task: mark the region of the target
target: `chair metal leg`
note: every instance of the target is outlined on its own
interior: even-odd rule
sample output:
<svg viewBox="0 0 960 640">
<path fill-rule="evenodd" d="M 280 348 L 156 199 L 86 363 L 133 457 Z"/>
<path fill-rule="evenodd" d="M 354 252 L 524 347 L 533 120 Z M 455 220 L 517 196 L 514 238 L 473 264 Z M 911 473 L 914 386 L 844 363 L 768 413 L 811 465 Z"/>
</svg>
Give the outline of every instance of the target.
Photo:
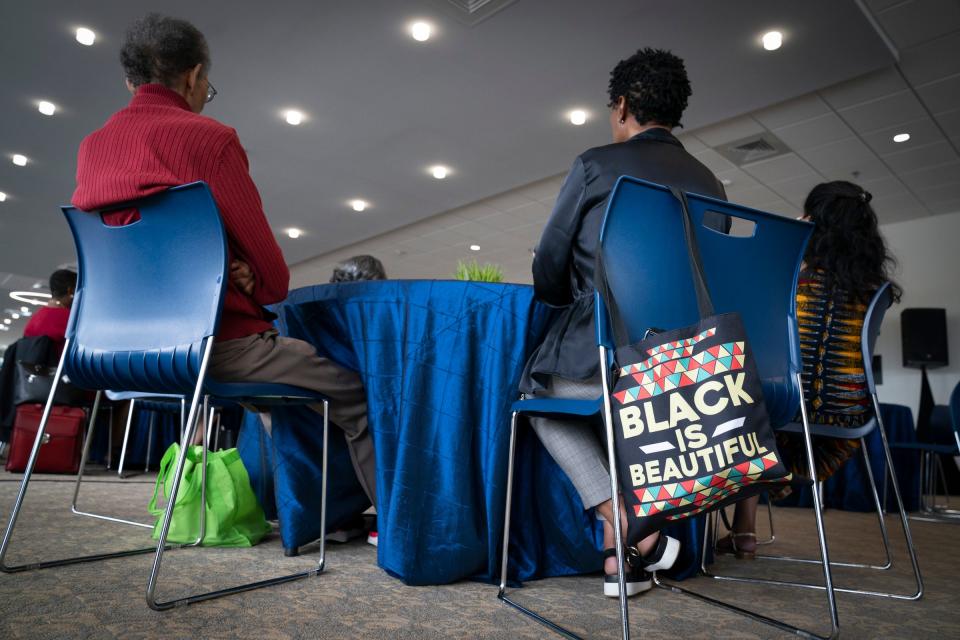
<svg viewBox="0 0 960 640">
<path fill-rule="evenodd" d="M 608 389 L 607 352 L 605 347 L 599 346 L 599 353 L 604 409 L 604 423 L 606 434 L 612 505 L 618 569 L 619 602 L 621 618 L 621 636 L 623 640 L 629 640 L 630 636 L 628 606 L 624 568 L 624 534 L 621 529 L 619 483 L 617 474 L 615 444 L 609 394 L 605 391 Z M 502 552 L 501 581 L 498 598 L 564 637 L 577 639 L 578 635 L 506 597 L 507 563 L 508 558 L 510 501 L 512 493 L 513 467 L 515 448 L 517 413 L 512 415 L 510 450 L 508 458 L 508 478 L 504 536 Z"/>
<path fill-rule="evenodd" d="M 113 461 L 113 429 L 114 409 L 111 404 L 110 411 L 110 423 L 107 434 L 107 441 L 106 462 L 105 467 L 108 471 L 112 469 Z"/>
<path fill-rule="evenodd" d="M 864 463 L 870 484 L 879 526 L 884 545 L 885 557 L 886 559 L 884 564 L 879 566 L 869 566 L 869 568 L 884 570 L 891 568 L 892 564 L 892 559 L 888 533 L 885 522 L 884 511 L 878 492 L 876 481 L 872 471 L 872 467 L 865 438 L 861 438 L 861 447 Z M 878 429 L 883 427 L 878 424 Z"/>
<path fill-rule="evenodd" d="M 831 591 L 900 600 L 916 600 L 922 597 L 923 589 L 922 579 L 916 557 L 916 553 L 899 489 L 892 463 L 892 459 L 879 407 L 879 401 L 874 393 L 873 400 L 887 465 L 885 475 L 890 477 L 897 503 L 916 583 L 916 591 L 911 594 L 905 594 L 838 587 L 833 587 Z M 725 580 L 773 584 L 823 590 L 825 586 L 808 583 L 775 581 L 762 579 L 751 579 L 728 576 L 713 576 Z M 868 468 L 868 474 L 874 494 L 874 499 L 879 517 L 882 521 L 881 503 L 877 493 L 875 480 L 872 474 L 866 447 L 861 443 Z M 884 566 L 859 565 L 851 563 L 831 562 L 831 566 L 848 566 L 883 570 Z M 888 537 L 883 535 L 889 561 L 889 546 Z M 880 525 L 882 533 L 886 533 L 885 523 Z M 802 559 L 792 559 L 796 561 L 806 561 Z"/>
<path fill-rule="evenodd" d="M 772 500 L 771 500 L 769 492 L 766 492 L 768 517 L 770 534 L 768 538 L 764 540 L 757 540 L 756 545 L 768 545 L 774 543 L 776 539 L 774 524 Z"/>
<path fill-rule="evenodd" d="M 923 505 L 921 510 L 924 516 L 911 516 L 911 519 L 929 522 L 942 523 L 960 523 L 960 510 L 950 508 L 948 487 L 944 470 L 940 455 L 932 452 L 925 452 L 927 476 L 925 484 L 927 488 L 927 498 L 920 503 Z M 936 501 L 939 494 L 937 483 L 938 479 L 946 500 L 939 506 Z"/>
<path fill-rule="evenodd" d="M 872 469 L 865 439 L 861 438 L 861 449 L 876 511 L 882 540 L 884 546 L 885 560 L 883 565 L 863 563 L 831 561 L 831 565 L 835 567 L 862 568 L 880 570 L 889 570 L 892 565 L 892 560 L 889 539 L 881 503 Z M 815 564 L 820 564 L 820 559 L 765 555 L 757 555 L 758 559 Z M 835 591 L 844 591 L 844 589 L 837 587 Z"/>
<path fill-rule="evenodd" d="M 136 400 L 130 400 L 130 402 L 123 440 L 118 468 L 118 475 L 120 478 L 124 478 L 123 471 L 127 450 L 132 422 L 135 411 Z"/>
<path fill-rule="evenodd" d="M 900 517 L 906 543 L 916 583 L 916 591 L 912 595 L 904 596 L 885 594 L 869 594 L 873 595 L 885 595 L 892 598 L 912 600 L 920 599 L 923 594 L 923 583 L 908 518 L 904 507 L 895 470 L 877 395 L 873 392 L 872 397 L 874 408 L 879 424 L 878 424 L 887 465 L 887 473 L 890 478 Z"/>
<path fill-rule="evenodd" d="M 221 412 L 216 410 L 214 420 L 215 420 L 214 435 L 213 450 L 218 452 L 219 448 L 219 444 L 220 434 L 222 428 L 221 421 Z"/>
<path fill-rule="evenodd" d="M 519 603 L 507 596 L 508 566 L 513 484 L 518 414 L 513 412 L 511 420 L 511 427 L 507 468 L 507 475 L 503 537 L 501 548 L 501 569 L 498 599 L 562 636 L 575 640 L 580 640 L 580 636 L 542 616 Z"/>
<path fill-rule="evenodd" d="M 615 447 L 615 440 L 611 405 L 608 391 L 610 387 L 608 379 L 609 368 L 604 364 L 608 362 L 606 347 L 600 346 L 599 351 L 601 366 L 601 378 L 603 393 L 604 423 L 607 443 L 608 460 L 614 520 L 615 543 L 617 552 L 619 599 L 621 618 L 622 636 L 623 640 L 630 640 L 628 603 L 626 591 L 626 584 L 624 568 L 624 535 L 622 531 L 620 497 L 620 492 Z"/>
<path fill-rule="evenodd" d="M 97 419 L 99 407 L 102 399 L 103 391 L 98 391 L 96 395 L 87 432 L 82 451 L 81 459 L 71 503 L 71 512 L 76 515 L 112 522 L 145 528 L 152 529 L 154 524 L 134 521 L 81 510 L 78 506 L 78 499 L 85 471 L 89 456 L 89 452 L 96 432 Z M 149 552 L 153 548 L 139 549 L 139 553 Z"/>
<path fill-rule="evenodd" d="M 155 425 L 157 420 L 157 416 L 156 412 L 151 412 L 147 438 L 147 445 L 145 457 L 144 470 L 145 473 L 149 472 L 150 462 L 151 457 Z"/>
<path fill-rule="evenodd" d="M 29 483 L 33 473 L 41 444 L 49 419 L 53 404 L 53 399 L 63 372 L 64 356 L 61 356 L 37 432 L 34 443 L 14 505 L 11 511 L 3 539 L 0 543 L 0 571 L 7 573 L 12 573 L 58 566 L 95 561 L 104 559 L 129 556 L 149 552 L 151 549 L 143 549 L 75 557 L 51 561 L 45 561 L 15 565 L 6 564 L 6 557 Z M 69 346 L 69 338 L 64 345 L 63 353 L 67 354 Z"/>
<path fill-rule="evenodd" d="M 180 433 L 181 437 L 180 440 L 182 446 L 185 445 L 186 429 L 187 409 L 186 411 L 186 401 L 185 397 L 181 397 L 180 429 Z"/>
<path fill-rule="evenodd" d="M 839 636 L 839 622 L 835 594 L 819 495 L 817 491 L 813 491 L 814 510 L 817 524 L 818 538 L 822 559 L 821 563 L 825 585 L 817 585 L 770 580 L 718 575 L 710 573 L 705 562 L 707 541 L 705 537 L 701 560 L 701 571 L 704 576 L 717 580 L 784 586 L 800 587 L 824 590 L 826 594 L 831 626 L 830 635 L 820 636 L 812 632 L 763 615 L 695 592 L 687 588 L 664 582 L 655 574 L 654 582 L 657 586 L 675 593 L 682 593 L 727 610 L 792 633 L 808 638 L 818 638 L 824 640 L 831 640 Z M 817 477 L 813 455 L 812 439 L 805 402 L 800 401 L 804 441 L 808 463 L 808 472 L 812 478 Z M 797 381 L 799 388 L 803 388 L 801 376 L 798 372 Z"/>
<path fill-rule="evenodd" d="M 162 602 L 156 599 L 156 590 L 162 561 L 180 483 L 182 478 L 186 458 L 187 448 L 183 447 L 178 458 L 173 482 L 161 527 L 161 534 L 156 549 L 156 554 L 147 584 L 146 599 L 148 605 L 152 610 L 163 611 L 176 607 L 264 587 L 283 583 L 321 574 L 325 567 L 325 537 L 327 497 L 328 429 L 328 401 L 323 402 L 323 446 L 321 491 L 322 495 L 320 545 L 320 556 L 316 567 L 302 572 L 208 592 L 181 597 L 176 599 Z M 213 344 L 213 338 L 208 338 L 205 344 L 197 386 L 193 394 L 187 421 L 188 430 L 186 441 L 191 441 L 197 428 L 203 384 L 205 379 Z"/>
</svg>

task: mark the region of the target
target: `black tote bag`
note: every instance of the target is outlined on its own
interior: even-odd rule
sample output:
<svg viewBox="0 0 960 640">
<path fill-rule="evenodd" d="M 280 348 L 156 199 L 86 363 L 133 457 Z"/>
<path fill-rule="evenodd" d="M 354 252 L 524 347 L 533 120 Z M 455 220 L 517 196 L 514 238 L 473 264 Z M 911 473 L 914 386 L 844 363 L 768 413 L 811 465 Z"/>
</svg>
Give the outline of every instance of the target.
<svg viewBox="0 0 960 640">
<path fill-rule="evenodd" d="M 791 480 L 778 454 L 751 348 L 739 313 L 715 314 L 705 278 L 692 219 L 684 192 L 670 189 L 681 204 L 685 236 L 700 319 L 695 325 L 664 331 L 651 328 L 643 340 L 629 345 L 626 331 L 606 282 L 602 253 L 598 251 L 597 286 L 610 313 L 616 343 L 611 408 L 621 490 L 628 515 L 628 542 L 634 544 L 671 522 L 714 509 L 765 490 L 767 485 Z"/>
</svg>

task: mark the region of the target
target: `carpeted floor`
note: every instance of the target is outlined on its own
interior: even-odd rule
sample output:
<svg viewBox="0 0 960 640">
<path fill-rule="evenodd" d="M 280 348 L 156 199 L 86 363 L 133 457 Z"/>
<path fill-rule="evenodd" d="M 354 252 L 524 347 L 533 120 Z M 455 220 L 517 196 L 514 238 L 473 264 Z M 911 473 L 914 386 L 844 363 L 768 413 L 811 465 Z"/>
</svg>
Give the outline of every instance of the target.
<svg viewBox="0 0 960 640">
<path fill-rule="evenodd" d="M 549 630 L 497 601 L 495 586 L 471 582 L 435 587 L 408 587 L 376 567 L 376 550 L 362 542 L 328 546 L 327 571 L 321 576 L 160 613 L 149 610 L 143 599 L 151 555 L 0 576 L 0 639 L 83 638 L 409 638 L 550 638 Z M 912 522 L 927 591 L 919 603 L 838 594 L 843 638 L 960 638 L 960 602 L 957 578 L 960 568 L 959 526 Z M 90 553 L 149 545 L 149 531 L 72 516 L 68 508 L 73 486 L 65 477 L 40 476 L 28 495 L 8 561 L 14 563 L 77 553 Z M 180 549 L 166 555 L 160 597 L 173 597 L 192 587 L 227 586 L 237 581 L 262 578 L 311 566 L 316 554 L 284 558 L 277 536 L 251 549 Z M 657 589 L 630 601 L 633 637 L 684 638 L 787 638 L 791 635 L 686 597 Z M 617 601 L 602 597 L 597 575 L 532 582 L 513 592 L 516 598 L 588 637 L 618 637 Z M 682 584 L 821 632 L 827 629 L 822 591 L 723 583 L 699 577 Z M 119 482 L 102 473 L 81 494 L 81 507 L 146 521 L 144 508 L 152 491 L 152 477 L 142 476 Z M 873 515 L 830 511 L 826 517 L 834 560 L 880 561 L 879 535 Z M 894 569 L 887 572 L 841 569 L 835 571 L 836 583 L 909 592 L 913 586 L 898 521 L 888 517 L 895 553 Z M 812 511 L 779 508 L 776 512 L 777 553 L 813 555 L 816 551 Z M 818 578 L 818 567 L 729 560 L 722 561 L 720 568 L 744 573 Z M 0 521 L 5 523 L 19 484 L 17 476 L 0 472 Z"/>
</svg>

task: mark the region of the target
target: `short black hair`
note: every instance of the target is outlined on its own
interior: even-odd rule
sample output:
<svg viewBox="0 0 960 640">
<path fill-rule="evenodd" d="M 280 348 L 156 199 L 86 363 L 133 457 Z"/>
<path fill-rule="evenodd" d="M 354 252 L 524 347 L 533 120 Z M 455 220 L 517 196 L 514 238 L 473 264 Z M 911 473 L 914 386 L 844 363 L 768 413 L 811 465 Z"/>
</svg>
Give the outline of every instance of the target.
<svg viewBox="0 0 960 640">
<path fill-rule="evenodd" d="M 611 72 L 609 84 L 609 106 L 613 108 L 621 96 L 625 97 L 628 110 L 641 123 L 653 122 L 672 128 L 680 125 L 680 120 L 692 91 L 683 60 L 667 50 L 642 48 L 629 58 L 620 61 Z"/>
<path fill-rule="evenodd" d="M 330 281 L 331 283 L 356 281 L 363 280 L 386 280 L 386 274 L 383 265 L 380 260 L 373 256 L 369 255 L 359 255 L 351 258 L 340 263 L 335 267 Z"/>
<path fill-rule="evenodd" d="M 151 13 L 131 24 L 125 35 L 120 54 L 120 59 L 126 77 L 134 87 L 149 83 L 160 83 L 171 87 L 182 74 L 199 64 L 203 65 L 205 73 L 209 71 L 210 63 L 209 51 L 204 35 L 190 23 L 184 20 Z"/>
<path fill-rule="evenodd" d="M 49 287 L 53 298 L 62 298 L 69 294 L 70 289 L 76 289 L 77 275 L 74 271 L 64 269 L 60 269 L 51 274 L 49 281 Z"/>
</svg>

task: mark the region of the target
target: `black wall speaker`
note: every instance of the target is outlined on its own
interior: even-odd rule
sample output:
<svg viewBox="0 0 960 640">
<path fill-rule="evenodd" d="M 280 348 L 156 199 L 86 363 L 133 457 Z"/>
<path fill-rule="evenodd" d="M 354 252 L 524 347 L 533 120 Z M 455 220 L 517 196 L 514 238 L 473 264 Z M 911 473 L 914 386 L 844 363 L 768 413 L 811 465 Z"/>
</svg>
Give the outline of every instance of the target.
<svg viewBox="0 0 960 640">
<path fill-rule="evenodd" d="M 931 368 L 948 365 L 946 310 L 941 308 L 912 308 L 903 310 L 901 316 L 903 366 L 917 368 L 924 366 Z"/>
<path fill-rule="evenodd" d="M 875 385 L 883 385 L 882 364 L 882 354 L 877 354 L 873 356 L 871 364 Z"/>
</svg>

